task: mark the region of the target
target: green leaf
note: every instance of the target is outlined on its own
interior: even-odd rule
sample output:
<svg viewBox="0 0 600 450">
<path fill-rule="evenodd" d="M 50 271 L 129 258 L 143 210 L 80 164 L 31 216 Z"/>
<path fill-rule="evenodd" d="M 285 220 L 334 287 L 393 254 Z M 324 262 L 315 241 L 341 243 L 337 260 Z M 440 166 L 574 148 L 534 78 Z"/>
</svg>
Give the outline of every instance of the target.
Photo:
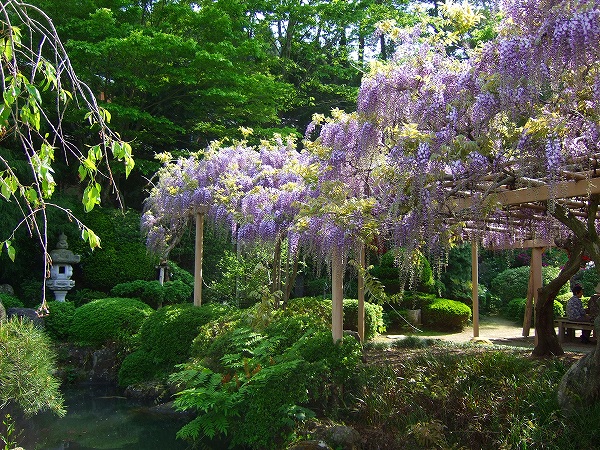
<svg viewBox="0 0 600 450">
<path fill-rule="evenodd" d="M 15 258 L 15 252 L 16 254 L 14 247 L 12 247 L 10 239 L 5 242 L 5 246 L 6 246 L 9 258 L 14 262 Z"/>
</svg>

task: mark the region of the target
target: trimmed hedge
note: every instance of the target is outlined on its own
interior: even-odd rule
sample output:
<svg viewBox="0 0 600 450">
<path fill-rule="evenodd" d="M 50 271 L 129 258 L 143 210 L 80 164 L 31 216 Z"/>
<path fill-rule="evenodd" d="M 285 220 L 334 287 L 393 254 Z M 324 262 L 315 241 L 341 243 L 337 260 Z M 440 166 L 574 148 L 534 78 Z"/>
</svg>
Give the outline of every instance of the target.
<svg viewBox="0 0 600 450">
<path fill-rule="evenodd" d="M 517 298 L 510 301 L 505 310 L 504 314 L 508 319 L 513 320 L 518 323 L 522 323 L 524 318 L 527 300 L 524 298 Z M 563 305 L 559 299 L 555 299 L 553 305 L 553 314 L 554 318 L 561 317 L 565 316 L 565 309 Z"/>
<path fill-rule="evenodd" d="M 110 292 L 112 296 L 116 297 L 131 298 L 137 298 L 155 309 L 159 308 L 165 304 L 174 304 L 183 303 L 191 299 L 193 288 L 185 284 L 181 280 L 165 282 L 162 286 L 158 280 L 150 281 L 140 280 L 136 280 L 131 282 L 121 283 L 113 287 Z"/>
<path fill-rule="evenodd" d="M 71 334 L 74 341 L 81 345 L 100 346 L 109 342 L 118 342 L 124 344 L 131 344 L 143 323 L 153 311 L 151 307 L 137 299 L 123 298 L 108 298 L 93 301 L 76 309 L 71 326 Z"/>
<path fill-rule="evenodd" d="M 461 302 L 447 299 L 438 299 L 423 309 L 422 316 L 423 324 L 434 329 L 443 330 L 462 330 L 467 324 L 471 317 L 471 311 L 470 307 Z"/>
<path fill-rule="evenodd" d="M 119 371 L 119 385 L 124 386 L 167 376 L 172 372 L 175 365 L 184 362 L 189 358 L 191 350 L 191 344 L 198 334 L 201 326 L 229 312 L 232 308 L 216 304 L 209 304 L 198 307 L 188 304 L 183 305 L 172 305 L 164 307 L 152 313 L 141 326 L 139 333 L 140 349 L 126 357 L 123 362 Z"/>
<path fill-rule="evenodd" d="M 63 302 L 51 301 L 47 303 L 49 314 L 44 319 L 44 323 L 45 329 L 52 339 L 57 340 L 67 340 L 71 334 L 71 327 L 76 308 L 74 303 L 69 301 Z"/>
</svg>

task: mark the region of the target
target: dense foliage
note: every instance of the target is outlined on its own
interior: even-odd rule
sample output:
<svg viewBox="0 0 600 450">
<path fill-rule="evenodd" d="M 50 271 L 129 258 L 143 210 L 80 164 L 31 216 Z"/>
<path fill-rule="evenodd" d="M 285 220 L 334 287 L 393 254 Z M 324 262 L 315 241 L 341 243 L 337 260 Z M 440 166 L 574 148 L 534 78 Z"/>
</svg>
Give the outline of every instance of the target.
<svg viewBox="0 0 600 450">
<path fill-rule="evenodd" d="M 52 339 L 60 341 L 69 339 L 71 335 L 71 326 L 75 312 L 75 303 L 68 301 L 63 302 L 53 301 L 49 301 L 48 306 L 49 314 L 44 317 L 44 326 L 45 330 Z"/>
<path fill-rule="evenodd" d="M 506 305 L 509 301 L 515 298 L 526 298 L 530 273 L 530 267 L 524 266 L 505 270 L 499 274 L 492 280 L 490 288 L 492 292 L 500 298 L 502 305 Z M 543 285 L 547 284 L 557 276 L 560 270 L 559 268 L 547 266 L 542 268 L 542 281 Z M 567 292 L 571 289 L 566 283 L 558 292 L 562 294 Z"/>
<path fill-rule="evenodd" d="M 461 302 L 447 299 L 437 299 L 425 307 L 422 315 L 424 324 L 435 329 L 444 330 L 462 330 L 471 318 L 471 310 L 468 306 Z"/>
<path fill-rule="evenodd" d="M 314 415 L 314 408 L 328 410 L 328 405 L 342 400 L 345 386 L 350 380 L 360 361 L 360 349 L 357 340 L 348 339 L 336 344 L 332 342 L 330 332 L 307 332 L 282 352 L 272 353 L 272 343 L 280 340 L 282 336 L 275 334 L 260 334 L 247 329 L 239 329 L 230 335 L 226 353 L 219 357 L 222 365 L 220 374 L 197 363 L 187 364 L 182 371 L 172 376 L 171 380 L 182 385 L 185 389 L 180 392 L 176 401 L 176 408 L 196 411 L 198 416 L 179 431 L 178 436 L 194 440 L 203 436 L 228 435 L 232 445 L 241 445 L 257 449 L 279 448 L 282 438 L 293 430 L 296 423 Z"/>
<path fill-rule="evenodd" d="M 116 342 L 127 347 L 133 344 L 133 340 L 144 322 L 154 309 L 137 299 L 119 298 L 107 298 L 93 301 L 75 309 L 71 327 L 71 333 L 73 341 L 82 345 L 101 346 L 107 343 Z"/>
<path fill-rule="evenodd" d="M 165 306 L 149 315 L 142 325 L 139 331 L 139 349 L 125 357 L 119 371 L 119 385 L 126 386 L 144 381 L 158 380 L 164 378 L 174 371 L 174 366 L 184 362 L 190 357 L 191 344 L 198 334 L 199 327 L 227 313 L 228 308 L 218 305 L 207 305 L 200 307 L 195 307 L 190 304 Z"/>
</svg>

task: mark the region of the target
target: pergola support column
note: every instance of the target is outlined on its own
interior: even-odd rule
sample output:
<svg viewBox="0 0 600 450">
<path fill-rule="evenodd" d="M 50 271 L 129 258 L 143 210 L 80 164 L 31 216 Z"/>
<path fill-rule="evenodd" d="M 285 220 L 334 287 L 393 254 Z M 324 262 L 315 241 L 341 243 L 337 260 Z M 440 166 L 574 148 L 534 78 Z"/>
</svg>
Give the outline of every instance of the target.
<svg viewBox="0 0 600 450">
<path fill-rule="evenodd" d="M 479 337 L 479 311 L 478 288 L 478 242 L 474 239 L 471 244 L 472 254 L 472 293 L 473 315 L 473 337 L 475 338 Z"/>
<path fill-rule="evenodd" d="M 195 249 L 194 283 L 194 306 L 201 306 L 202 302 L 202 284 L 203 280 L 202 275 L 203 245 L 203 237 L 204 219 L 205 211 L 199 209 L 196 213 L 196 226 Z"/>
<path fill-rule="evenodd" d="M 337 249 L 333 251 L 332 260 L 332 335 L 334 342 L 342 340 L 343 336 L 343 265 L 341 250 Z"/>
<path fill-rule="evenodd" d="M 364 278 L 361 272 L 359 274 L 357 282 L 358 286 L 358 320 L 357 327 L 359 335 L 360 341 L 363 344 L 365 337 L 365 287 Z M 365 270 L 366 262 L 365 249 L 365 245 L 361 243 L 359 249 L 359 262 L 361 271 Z"/>
</svg>

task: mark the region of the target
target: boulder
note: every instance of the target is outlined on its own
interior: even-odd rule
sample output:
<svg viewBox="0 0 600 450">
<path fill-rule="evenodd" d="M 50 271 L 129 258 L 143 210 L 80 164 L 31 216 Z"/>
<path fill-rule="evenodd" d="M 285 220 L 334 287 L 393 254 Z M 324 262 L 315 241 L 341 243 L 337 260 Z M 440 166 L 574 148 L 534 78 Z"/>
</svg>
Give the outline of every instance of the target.
<svg viewBox="0 0 600 450">
<path fill-rule="evenodd" d="M 13 308 L 8 308 L 7 313 L 7 318 L 9 319 L 12 317 L 17 317 L 21 319 L 26 319 L 30 320 L 37 326 L 44 329 L 44 323 L 43 319 L 39 317 L 36 310 L 32 308 L 25 308 L 11 307 Z"/>
<path fill-rule="evenodd" d="M 292 444 L 287 450 L 333 450 L 328 444 L 323 441 L 313 440 L 306 440 L 308 441 L 303 441 Z"/>
<path fill-rule="evenodd" d="M 590 406 L 600 401 L 600 339 L 598 339 L 595 349 L 583 357 L 569 368 L 561 380 L 558 390 L 558 399 L 561 409 L 566 412 Z M 595 336 L 599 336 L 600 326 L 600 316 L 598 316 L 594 322 Z"/>
<path fill-rule="evenodd" d="M 0 294 L 7 294 L 13 296 L 14 296 L 14 290 L 11 285 L 7 284 L 0 284 Z"/>
</svg>

